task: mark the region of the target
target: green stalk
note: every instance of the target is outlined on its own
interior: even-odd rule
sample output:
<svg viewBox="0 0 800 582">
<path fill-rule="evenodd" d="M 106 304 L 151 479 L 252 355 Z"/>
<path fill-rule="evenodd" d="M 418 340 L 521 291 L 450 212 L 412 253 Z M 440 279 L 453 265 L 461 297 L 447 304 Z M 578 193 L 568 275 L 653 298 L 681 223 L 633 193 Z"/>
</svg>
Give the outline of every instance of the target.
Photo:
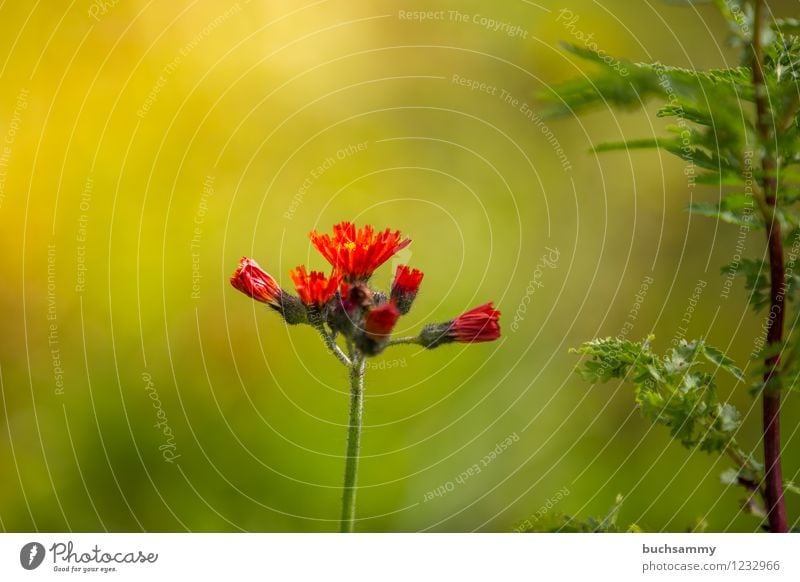
<svg viewBox="0 0 800 582">
<path fill-rule="evenodd" d="M 329 351 L 343 364 L 348 367 L 353 365 L 351 360 L 341 349 L 337 344 L 333 336 L 326 330 L 324 325 L 321 322 L 312 320 L 311 324 L 319 333 Z"/>
<path fill-rule="evenodd" d="M 344 480 L 340 532 L 349 533 L 354 531 L 356 492 L 361 433 L 363 420 L 364 377 L 365 363 L 364 357 L 355 356 L 350 367 L 350 405 L 346 460 Z"/>
</svg>

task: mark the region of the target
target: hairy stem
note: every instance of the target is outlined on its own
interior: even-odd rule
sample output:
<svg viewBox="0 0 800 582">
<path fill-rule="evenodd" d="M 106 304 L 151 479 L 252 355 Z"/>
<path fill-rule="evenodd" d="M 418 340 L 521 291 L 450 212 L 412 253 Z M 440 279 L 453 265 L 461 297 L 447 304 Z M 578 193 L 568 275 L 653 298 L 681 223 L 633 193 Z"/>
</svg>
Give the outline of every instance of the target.
<svg viewBox="0 0 800 582">
<path fill-rule="evenodd" d="M 340 531 L 344 533 L 353 532 L 354 528 L 357 476 L 363 415 L 364 381 L 365 362 L 363 357 L 355 357 L 350 369 L 350 405 L 346 460 L 343 491 L 342 509 L 340 527 Z"/>
<path fill-rule="evenodd" d="M 351 360 L 341 349 L 337 344 L 335 340 L 322 323 L 312 323 L 313 327 L 318 331 L 330 352 L 342 363 L 346 366 L 351 366 L 352 364 Z"/>
<path fill-rule="evenodd" d="M 419 336 L 406 336 L 408 337 L 393 338 L 388 342 L 387 347 L 396 345 L 411 344 L 418 344 L 420 340 L 419 341 Z"/>
<path fill-rule="evenodd" d="M 767 229 L 767 240 L 770 271 L 770 323 L 767 334 L 767 345 L 782 344 L 785 313 L 783 308 L 785 271 L 781 227 L 776 215 L 778 203 L 777 190 L 777 163 L 772 142 L 771 117 L 763 68 L 762 35 L 764 0 L 754 0 L 754 10 L 752 43 L 753 57 L 752 71 L 756 110 L 756 126 L 761 147 L 764 151 L 761 163 L 763 171 L 762 186 L 769 212 L 764 218 Z M 765 366 L 763 398 L 763 431 L 765 466 L 765 498 L 769 527 L 772 532 L 788 532 L 788 526 L 784 502 L 780 453 L 780 405 L 781 391 L 780 354 L 775 354 L 765 359 Z"/>
</svg>

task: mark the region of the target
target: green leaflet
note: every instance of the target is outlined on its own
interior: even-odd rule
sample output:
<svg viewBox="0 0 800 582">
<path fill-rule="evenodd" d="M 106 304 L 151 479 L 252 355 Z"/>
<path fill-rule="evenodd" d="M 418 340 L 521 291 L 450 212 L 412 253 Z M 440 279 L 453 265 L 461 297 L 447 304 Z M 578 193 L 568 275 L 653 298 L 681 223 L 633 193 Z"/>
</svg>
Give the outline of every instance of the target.
<svg viewBox="0 0 800 582">
<path fill-rule="evenodd" d="M 663 356 L 656 355 L 649 347 L 651 338 L 644 342 L 605 338 L 587 342 L 576 352 L 589 357 L 577 368 L 582 377 L 591 382 L 606 382 L 614 378 L 625 379 L 634 384 L 635 399 L 644 417 L 669 429 L 671 434 L 689 449 L 697 448 L 709 452 L 722 452 L 735 445 L 734 436 L 741 422 L 739 413 L 733 405 L 718 401 L 714 377 L 719 370 L 728 373 L 737 381 L 744 381 L 744 373 L 718 349 L 707 345 L 703 340 L 683 341 Z"/>
<path fill-rule="evenodd" d="M 755 312 L 762 312 L 770 303 L 769 267 L 765 259 L 757 259 L 743 258 L 736 264 L 732 263 L 721 267 L 721 274 L 734 272 L 745 279 L 745 287 L 749 294 L 748 300 Z M 795 302 L 797 289 L 800 288 L 800 265 L 797 265 L 791 272 L 787 269 L 784 299 L 786 303 Z"/>
<path fill-rule="evenodd" d="M 590 517 L 581 519 L 559 512 L 548 512 L 541 515 L 537 514 L 524 522 L 516 529 L 521 532 L 528 533 L 639 533 L 643 531 L 636 523 L 621 528 L 618 524 L 619 513 L 623 503 L 623 495 L 617 495 L 614 503 L 608 512 L 604 517 Z"/>
<path fill-rule="evenodd" d="M 703 216 L 715 218 L 728 223 L 751 228 L 763 228 L 763 221 L 757 213 L 752 196 L 748 196 L 744 194 L 728 194 L 716 204 L 704 202 L 693 202 L 687 207 L 691 213 Z"/>
</svg>

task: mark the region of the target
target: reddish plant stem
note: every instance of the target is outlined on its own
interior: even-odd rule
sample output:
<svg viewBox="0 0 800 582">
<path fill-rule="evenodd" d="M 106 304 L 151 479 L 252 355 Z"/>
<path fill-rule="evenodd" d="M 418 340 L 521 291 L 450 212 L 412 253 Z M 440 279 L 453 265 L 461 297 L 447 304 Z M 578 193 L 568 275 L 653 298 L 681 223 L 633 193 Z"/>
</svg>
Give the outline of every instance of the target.
<svg viewBox="0 0 800 582">
<path fill-rule="evenodd" d="M 756 126 L 761 145 L 764 150 L 762 161 L 762 184 L 765 201 L 771 215 L 764 217 L 767 228 L 767 240 L 770 271 L 770 305 L 767 341 L 769 346 L 779 345 L 783 342 L 785 281 L 784 254 L 780 223 L 777 218 L 777 163 L 772 151 L 772 125 L 763 68 L 762 46 L 763 0 L 755 0 L 753 24 L 753 62 L 752 71 L 756 110 Z M 784 502 L 781 464 L 780 413 L 781 397 L 780 354 L 775 354 L 765 359 L 765 367 L 763 397 L 763 429 L 765 472 L 764 494 L 770 532 L 788 532 L 788 525 Z"/>
</svg>

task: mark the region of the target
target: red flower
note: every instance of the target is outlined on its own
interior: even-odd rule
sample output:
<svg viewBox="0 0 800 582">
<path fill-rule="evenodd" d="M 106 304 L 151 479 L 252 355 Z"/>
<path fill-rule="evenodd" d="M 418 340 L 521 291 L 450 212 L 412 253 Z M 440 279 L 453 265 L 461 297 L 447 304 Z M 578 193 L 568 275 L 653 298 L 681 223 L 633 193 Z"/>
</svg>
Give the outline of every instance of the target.
<svg viewBox="0 0 800 582">
<path fill-rule="evenodd" d="M 393 232 L 389 229 L 376 233 L 371 225 L 358 230 L 352 222 L 343 222 L 334 226 L 333 237 L 327 234 L 321 235 L 314 230 L 310 234 L 312 243 L 328 262 L 338 271 L 342 273 L 344 279 L 348 281 L 367 280 L 374 271 L 400 250 L 410 244 L 410 239 L 402 239 L 400 231 Z"/>
<path fill-rule="evenodd" d="M 398 294 L 417 293 L 424 275 L 422 272 L 416 269 L 410 269 L 407 265 L 398 266 L 392 288 L 392 294 Z"/>
<path fill-rule="evenodd" d="M 387 303 L 370 310 L 367 314 L 364 323 L 364 331 L 366 336 L 373 341 L 379 342 L 387 339 L 401 315 L 398 310 L 392 303 Z"/>
<path fill-rule="evenodd" d="M 493 304 L 490 302 L 465 312 L 452 321 L 448 334 L 452 336 L 452 340 L 465 343 L 492 341 L 500 337 L 499 317 L 501 312 L 494 309 Z"/>
<path fill-rule="evenodd" d="M 309 274 L 304 266 L 300 266 L 295 270 L 290 271 L 290 275 L 294 282 L 297 292 L 304 304 L 308 306 L 320 307 L 328 303 L 335 294 L 341 283 L 341 276 L 335 272 L 328 278 L 322 272 L 312 271 Z"/>
<path fill-rule="evenodd" d="M 391 291 L 391 298 L 402 314 L 408 313 L 417 294 L 424 275 L 422 272 L 416 269 L 411 270 L 408 266 L 400 265 L 397 269 Z"/>
<path fill-rule="evenodd" d="M 283 292 L 274 278 L 260 268 L 258 264 L 253 260 L 246 257 L 242 257 L 236 270 L 230 279 L 231 284 L 238 290 L 256 300 L 268 304 L 274 308 L 280 310 L 281 308 L 281 299 Z"/>
</svg>

